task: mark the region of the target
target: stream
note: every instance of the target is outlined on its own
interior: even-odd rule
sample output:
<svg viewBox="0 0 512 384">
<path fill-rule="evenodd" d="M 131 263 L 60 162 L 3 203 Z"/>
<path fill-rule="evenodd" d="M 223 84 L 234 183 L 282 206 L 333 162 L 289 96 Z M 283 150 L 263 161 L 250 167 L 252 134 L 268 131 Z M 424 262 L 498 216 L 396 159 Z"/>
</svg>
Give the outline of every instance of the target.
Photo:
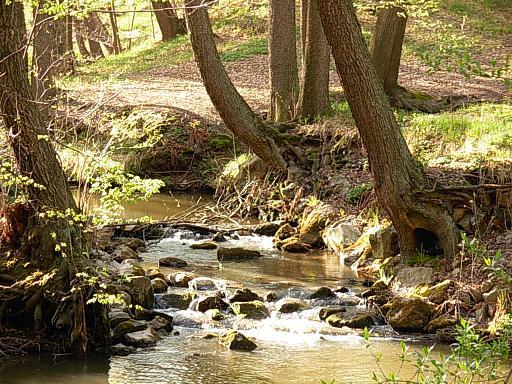
<svg viewBox="0 0 512 384">
<path fill-rule="evenodd" d="M 0 383 L 18 384 L 43 384 L 70 383 L 75 384 L 112 383 L 207 383 L 211 384 L 230 383 L 320 383 L 322 379 L 327 382 L 363 384 L 371 383 L 372 372 L 379 368 L 357 331 L 331 327 L 318 318 L 319 308 L 342 306 L 355 313 L 365 308 L 356 294 L 366 289 L 351 269 L 341 265 L 338 257 L 326 252 L 312 252 L 305 254 L 283 254 L 272 247 L 272 237 L 243 235 L 228 239 L 222 246 L 247 248 L 260 251 L 264 256 L 254 261 L 218 264 L 215 250 L 192 250 L 189 245 L 200 240 L 199 235 L 188 231 L 175 231 L 160 242 L 149 246 L 147 252 L 142 253 L 145 267 L 156 267 L 160 257 L 175 256 L 187 261 L 189 265 L 185 270 L 214 279 L 218 289 L 228 296 L 238 288 L 250 288 L 253 292 L 262 295 L 270 291 L 275 293 L 278 299 L 299 298 L 306 304 L 306 310 L 292 313 L 278 313 L 275 303 L 266 303 L 272 316 L 262 320 L 242 320 L 230 314 L 222 321 L 213 321 L 202 312 L 194 311 L 194 301 L 186 311 L 166 307 L 163 294 L 156 294 L 157 309 L 174 316 L 174 333 L 161 339 L 155 346 L 124 357 L 91 357 L 85 361 L 69 360 L 64 356 L 28 358 L 14 363 L 0 363 Z M 397 337 L 387 326 L 378 326 L 375 330 L 380 336 L 372 339 L 375 350 L 382 353 L 381 368 L 387 373 L 399 370 L 400 340 L 406 339 L 413 350 L 431 344 L 427 338 L 422 341 L 411 337 Z M 152 215 L 166 211 L 163 216 L 175 213 L 197 200 L 196 196 L 158 195 L 148 205 L 136 207 L 137 214 Z M 218 344 L 217 338 L 205 339 L 204 335 L 222 332 L 227 329 L 237 329 L 255 340 L 258 348 L 252 352 L 231 351 Z M 334 287 L 341 286 L 348 288 L 347 293 L 337 293 L 334 299 L 309 299 L 310 294 L 322 286 Z M 161 268 L 164 273 L 172 273 L 173 269 Z M 171 287 L 168 292 L 184 290 Z M 413 370 L 406 365 L 401 371 Z M 208 291 L 200 291 L 199 295 L 207 295 Z M 439 351 L 445 351 L 447 347 L 441 346 Z M 126 214 L 132 213 L 128 207 Z M 168 207 L 174 207 L 170 213 Z"/>
</svg>

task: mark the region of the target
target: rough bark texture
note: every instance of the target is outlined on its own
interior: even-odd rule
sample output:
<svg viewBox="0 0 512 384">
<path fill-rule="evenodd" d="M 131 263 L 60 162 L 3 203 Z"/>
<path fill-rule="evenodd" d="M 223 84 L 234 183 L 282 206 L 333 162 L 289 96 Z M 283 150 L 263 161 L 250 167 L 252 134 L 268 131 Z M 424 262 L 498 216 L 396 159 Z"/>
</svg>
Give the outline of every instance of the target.
<svg viewBox="0 0 512 384">
<path fill-rule="evenodd" d="M 160 29 L 162 34 L 162 41 L 168 41 L 173 39 L 179 35 L 182 35 L 186 33 L 186 31 L 183 24 L 183 20 L 178 17 L 170 2 L 168 1 L 151 1 L 152 6 Z"/>
<path fill-rule="evenodd" d="M 238 138 L 252 149 L 254 153 L 274 167 L 285 170 L 288 166 L 282 157 L 278 148 L 272 137 L 273 133 L 254 113 L 238 92 L 228 76 L 221 61 L 215 44 L 211 25 L 207 11 L 207 7 L 203 5 L 201 0 L 192 0 L 186 4 L 187 6 L 186 14 L 190 31 L 193 51 L 206 89 L 213 103 L 227 127 Z"/>
<path fill-rule="evenodd" d="M 398 88 L 398 78 L 401 55 L 407 20 L 404 9 L 396 7 L 384 8 L 379 11 L 376 25 L 371 44 L 372 61 L 374 65 L 378 75 L 382 81 L 385 91 L 388 93 Z"/>
<path fill-rule="evenodd" d="M 349 105 L 367 152 L 375 189 L 380 203 L 388 212 L 399 236 L 401 252 L 404 257 L 414 254 L 419 246 L 413 231 L 420 228 L 432 232 L 440 240 L 446 257 L 454 256 L 457 246 L 457 235 L 455 226 L 442 200 L 424 191 L 428 188 L 425 176 L 415 162 L 396 122 L 378 75 L 374 68 L 360 28 L 352 2 L 348 0 L 318 0 L 319 8 L 323 25 Z"/>
<path fill-rule="evenodd" d="M 307 16 L 303 20 L 303 37 L 304 41 L 303 45 L 302 68 L 302 85 L 300 95 L 299 112 L 300 116 L 305 117 L 313 116 L 319 114 L 327 108 L 329 104 L 329 76 L 330 54 L 329 47 L 322 26 L 317 6 L 317 0 L 304 0 L 303 3 L 307 8 L 302 14 Z"/>
<path fill-rule="evenodd" d="M 296 112 L 299 93 L 299 87 L 297 57 L 296 46 L 295 23 L 295 0 L 270 0 L 269 5 L 270 10 L 269 27 L 269 46 L 270 76 L 271 96 L 269 117 L 271 121 L 280 122 L 292 120 L 296 117 Z"/>
<path fill-rule="evenodd" d="M 45 318 L 49 317 L 56 330 L 58 324 L 52 320 L 62 315 L 69 319 L 69 327 L 61 331 L 65 335 L 66 343 L 82 354 L 86 352 L 88 344 L 85 315 L 85 295 L 80 291 L 70 292 L 75 273 L 87 264 L 87 250 L 82 231 L 67 218 L 38 215 L 47 212 L 55 212 L 78 211 L 66 178 L 49 138 L 45 122 L 36 102 L 34 90 L 29 84 L 27 62 L 24 57 L 26 32 L 22 5 L 18 2 L 0 2 L 0 58 L 0 109 L 0 114 L 6 130 L 8 144 L 12 151 L 19 173 L 30 178 L 35 182 L 26 186 L 30 207 L 25 227 L 16 258 L 29 261 L 27 267 L 41 272 L 50 271 L 48 280 L 40 285 L 28 282 L 20 287 L 23 291 L 22 299 L 27 302 L 22 312 L 26 320 L 32 314 L 35 327 L 41 327 Z M 56 248 L 56 244 L 66 243 L 66 257 Z M 2 316 L 5 312 L 5 308 L 2 304 Z M 63 295 L 69 295 L 67 299 L 63 300 Z M 58 306 L 57 313 L 52 305 Z"/>
<path fill-rule="evenodd" d="M 112 29 L 113 45 L 114 54 L 118 54 L 122 52 L 122 48 L 119 35 L 119 31 L 117 23 L 117 15 L 115 12 L 115 4 L 114 0 L 111 1 L 110 14 L 109 12 L 110 21 Z"/>
</svg>

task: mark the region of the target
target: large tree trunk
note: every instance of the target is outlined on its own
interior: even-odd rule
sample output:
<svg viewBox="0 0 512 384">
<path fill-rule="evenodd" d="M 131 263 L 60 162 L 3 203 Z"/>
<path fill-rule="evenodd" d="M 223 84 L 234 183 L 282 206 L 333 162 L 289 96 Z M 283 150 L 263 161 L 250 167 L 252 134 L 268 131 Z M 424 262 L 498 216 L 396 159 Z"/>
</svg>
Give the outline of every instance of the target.
<svg viewBox="0 0 512 384">
<path fill-rule="evenodd" d="M 101 20 L 97 13 L 93 12 L 83 20 L 76 23 L 79 27 L 78 30 L 82 37 L 88 39 L 92 57 L 103 57 L 103 54 L 100 43 L 102 43 L 110 55 L 114 53 L 114 43 L 106 27 Z"/>
<path fill-rule="evenodd" d="M 221 61 L 215 44 L 211 25 L 207 11 L 207 7 L 202 0 L 193 0 L 186 3 L 186 14 L 190 31 L 193 51 L 206 89 L 213 103 L 227 127 L 238 138 L 252 149 L 254 153 L 274 167 L 285 170 L 287 166 L 273 138 L 273 131 L 258 118 L 237 91 L 230 79 Z"/>
<path fill-rule="evenodd" d="M 270 76 L 271 96 L 269 117 L 271 121 L 278 122 L 293 120 L 296 116 L 296 111 L 299 94 L 299 86 L 296 45 L 295 24 L 295 0 L 270 0 L 269 43 Z"/>
<path fill-rule="evenodd" d="M 307 7 L 303 12 L 303 40 L 302 73 L 302 85 L 300 94 L 299 111 L 300 116 L 305 117 L 313 116 L 319 114 L 327 108 L 329 104 L 329 79 L 330 53 L 328 44 L 323 29 L 317 7 L 317 0 L 304 0 L 302 5 Z"/>
<path fill-rule="evenodd" d="M 110 11 L 109 15 L 112 29 L 113 43 L 114 54 L 118 54 L 122 52 L 122 48 L 120 40 L 119 31 L 117 21 L 117 15 L 115 11 L 115 4 L 114 0 L 111 1 Z"/>
<path fill-rule="evenodd" d="M 409 256 L 432 245 L 426 241 L 439 241 L 445 256 L 451 257 L 455 255 L 457 247 L 457 233 L 452 219 L 440 198 L 427 192 L 428 187 L 426 178 L 412 156 L 396 122 L 381 82 L 373 65 L 360 28 L 352 2 L 348 0 L 318 0 L 319 8 L 323 25 L 347 99 L 367 153 L 375 188 L 380 204 L 387 210 L 398 233 L 402 256 Z"/>
<path fill-rule="evenodd" d="M 33 183 L 27 185 L 27 194 L 29 198 L 30 211 L 17 256 L 21 260 L 25 259 L 30 267 L 47 274 L 38 282 L 22 281 L 18 287 L 26 304 L 25 310 L 28 315 L 31 309 L 34 325 L 40 326 L 46 318 L 52 319 L 50 326 L 59 327 L 53 320 L 65 312 L 70 324 L 66 330 L 66 344 L 74 347 L 77 352 L 82 354 L 87 351 L 88 343 L 85 314 L 85 292 L 71 290 L 77 271 L 83 270 L 88 262 L 88 254 L 85 239 L 79 225 L 70 224 L 71 219 L 78 210 L 65 176 L 49 138 L 45 122 L 38 106 L 33 88 L 29 84 L 27 63 L 24 57 L 25 47 L 25 23 L 21 3 L 13 1 L 8 4 L 4 1 L 0 3 L 0 58 L 0 109 L 0 113 L 6 130 L 8 144 L 12 151 L 18 171 L 22 176 L 32 179 Z M 0 286 L 0 296 L 7 288 Z M 0 316 L 5 313 L 3 305 Z M 54 306 L 58 306 L 57 314 Z"/>
<path fill-rule="evenodd" d="M 152 6 L 160 29 L 162 34 L 162 41 L 168 41 L 173 39 L 179 35 L 182 35 L 186 33 L 186 31 L 183 24 L 183 20 L 178 17 L 170 2 L 168 1 L 151 1 Z"/>
</svg>

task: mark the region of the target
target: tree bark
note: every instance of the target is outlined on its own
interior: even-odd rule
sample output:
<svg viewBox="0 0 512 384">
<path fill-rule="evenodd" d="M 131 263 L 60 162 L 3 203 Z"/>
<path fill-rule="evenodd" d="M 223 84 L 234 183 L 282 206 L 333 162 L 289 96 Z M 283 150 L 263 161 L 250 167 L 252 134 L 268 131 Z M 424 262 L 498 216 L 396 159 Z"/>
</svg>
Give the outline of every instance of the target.
<svg viewBox="0 0 512 384">
<path fill-rule="evenodd" d="M 54 305 L 66 305 L 69 309 L 70 324 L 66 340 L 80 354 L 87 352 L 88 342 L 85 315 L 85 297 L 82 292 L 72 292 L 71 287 L 77 272 L 89 262 L 85 238 L 78 225 L 70 224 L 70 218 L 58 216 L 78 211 L 66 178 L 49 138 L 45 122 L 36 100 L 34 90 L 29 83 L 27 61 L 24 55 L 26 44 L 25 39 L 26 33 L 22 3 L 13 1 L 8 3 L 4 1 L 0 3 L 0 85 L 0 115 L 4 123 L 8 144 L 12 151 L 19 174 L 34 181 L 26 186 L 31 212 L 27 219 L 27 225 L 16 256 L 29 261 L 27 265 L 41 272 L 49 271 L 48 280 L 40 285 L 27 283 L 24 287 L 24 298 L 31 297 L 31 293 L 35 290 L 33 297 L 38 303 L 33 315 L 36 324 L 44 318 L 40 313 L 46 313 L 51 320 L 54 316 Z M 61 292 L 67 292 L 69 301 L 63 304 Z M 65 242 L 66 256 L 57 249 L 57 245 L 62 246 Z M 28 298 L 26 310 L 34 308 L 28 304 L 34 300 Z M 53 301 L 52 305 L 41 305 L 44 300 Z M 56 217 L 50 214 L 57 213 Z"/>
<path fill-rule="evenodd" d="M 204 85 L 213 103 L 227 127 L 238 138 L 252 149 L 255 154 L 272 166 L 285 170 L 287 166 L 273 138 L 273 131 L 258 118 L 240 95 L 231 81 L 221 61 L 215 44 L 211 25 L 206 6 L 202 0 L 193 0 L 186 3 L 186 15 L 188 22 L 195 59 L 198 65 Z"/>
<path fill-rule="evenodd" d="M 322 22 L 347 99 L 367 153 L 375 189 L 381 205 L 389 214 L 398 234 L 402 256 L 409 256 L 419 251 L 423 244 L 418 232 L 425 230 L 433 234 L 439 241 L 445 256 L 453 258 L 457 249 L 458 236 L 453 221 L 440 197 L 427 192 L 428 188 L 426 177 L 414 160 L 396 122 L 381 82 L 372 64 L 370 54 L 366 46 L 351 0 L 318 0 Z"/>
<path fill-rule="evenodd" d="M 115 5 L 114 0 L 111 1 L 110 11 L 109 15 L 112 29 L 113 42 L 113 46 L 114 54 L 118 54 L 122 52 L 122 48 L 119 35 L 119 31 L 117 23 L 117 15 L 115 12 Z"/>
<path fill-rule="evenodd" d="M 183 24 L 183 20 L 178 18 L 176 12 L 169 1 L 151 1 L 152 6 L 160 29 L 162 34 L 162 41 L 169 41 L 180 35 L 186 34 L 186 31 Z"/>
<path fill-rule="evenodd" d="M 303 28 L 304 49 L 302 59 L 302 85 L 300 94 L 299 113 L 301 117 L 308 117 L 317 115 L 326 109 L 329 104 L 329 83 L 330 53 L 328 44 L 323 29 L 317 7 L 317 0 L 304 0 L 303 3 L 307 8 L 303 13 L 306 17 L 303 21 Z"/>
<path fill-rule="evenodd" d="M 299 93 L 299 87 L 295 27 L 295 0 L 270 0 L 269 5 L 270 10 L 269 27 L 269 50 L 271 95 L 269 121 L 280 122 L 293 120 L 296 116 L 296 112 Z"/>
<path fill-rule="evenodd" d="M 88 40 L 92 57 L 104 57 L 100 43 L 104 46 L 109 54 L 114 54 L 114 44 L 108 30 L 101 20 L 97 13 L 94 12 L 90 14 L 83 20 L 77 21 L 76 25 L 79 26 L 78 31 L 84 39 Z"/>
</svg>

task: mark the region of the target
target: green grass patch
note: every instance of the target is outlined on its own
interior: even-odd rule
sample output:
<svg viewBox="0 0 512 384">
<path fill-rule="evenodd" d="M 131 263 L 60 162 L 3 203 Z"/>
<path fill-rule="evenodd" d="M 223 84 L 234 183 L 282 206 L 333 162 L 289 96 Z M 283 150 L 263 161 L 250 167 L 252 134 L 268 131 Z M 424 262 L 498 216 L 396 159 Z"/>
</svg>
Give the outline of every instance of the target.
<svg viewBox="0 0 512 384">
<path fill-rule="evenodd" d="M 504 104 L 482 104 L 467 107 L 454 112 L 449 112 L 432 115 L 418 114 L 410 114 L 401 117 L 404 127 L 404 133 L 412 150 L 423 162 L 430 163 L 442 158 L 448 161 L 453 160 L 481 158 L 493 159 L 512 159 L 512 106 Z"/>
<path fill-rule="evenodd" d="M 257 38 L 252 38 L 240 44 L 238 43 L 229 43 L 222 47 L 222 51 L 220 54 L 221 60 L 225 62 L 229 62 L 243 60 L 255 55 L 259 55 L 268 54 L 268 41 L 266 38 L 256 37 Z"/>
</svg>

